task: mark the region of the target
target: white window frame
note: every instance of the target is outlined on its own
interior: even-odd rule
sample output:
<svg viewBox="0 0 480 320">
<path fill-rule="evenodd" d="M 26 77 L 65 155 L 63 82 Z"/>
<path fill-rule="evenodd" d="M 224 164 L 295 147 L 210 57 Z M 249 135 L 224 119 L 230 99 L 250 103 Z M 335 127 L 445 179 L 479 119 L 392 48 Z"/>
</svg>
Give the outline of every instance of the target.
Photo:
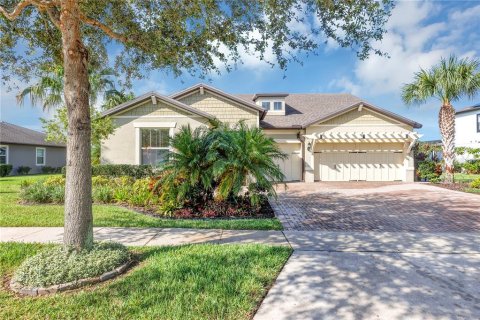
<svg viewBox="0 0 480 320">
<path fill-rule="evenodd" d="M 268 111 L 271 110 L 271 101 L 263 101 L 261 102 L 261 106 L 264 110 Z M 265 108 L 263 104 L 265 103 L 268 103 L 268 109 Z"/>
<path fill-rule="evenodd" d="M 174 130 L 176 126 L 176 122 L 134 122 L 135 132 L 135 164 L 141 165 L 141 128 L 148 128 L 155 129 L 153 128 L 164 129 L 169 129 L 169 136 L 173 138 Z M 173 150 L 170 145 L 167 150 L 171 151 Z M 163 147 L 157 149 L 167 149 Z"/>
<path fill-rule="evenodd" d="M 45 166 L 46 164 L 46 148 L 44 147 L 36 147 L 35 150 L 35 160 L 36 166 Z M 43 150 L 43 163 L 38 163 L 38 158 L 37 154 L 38 150 Z"/>
<path fill-rule="evenodd" d="M 6 150 L 5 160 L 6 160 L 5 164 L 9 164 L 9 146 L 7 145 L 0 145 L 0 148 L 3 148 L 3 146 Z"/>
<path fill-rule="evenodd" d="M 279 101 L 274 101 L 273 104 L 273 111 L 282 111 L 283 109 L 283 102 Z M 275 109 L 275 104 L 280 104 L 280 109 Z"/>
</svg>

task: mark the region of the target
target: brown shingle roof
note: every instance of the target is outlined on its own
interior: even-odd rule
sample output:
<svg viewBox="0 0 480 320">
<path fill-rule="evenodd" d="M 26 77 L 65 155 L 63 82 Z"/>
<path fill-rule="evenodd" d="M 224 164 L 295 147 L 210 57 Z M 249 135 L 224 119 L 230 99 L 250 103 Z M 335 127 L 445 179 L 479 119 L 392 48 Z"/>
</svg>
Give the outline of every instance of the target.
<svg viewBox="0 0 480 320">
<path fill-rule="evenodd" d="M 65 147 L 66 144 L 47 141 L 45 142 L 46 134 L 19 126 L 9 123 L 1 121 L 0 124 L 0 143 L 22 144 L 25 145 L 51 146 L 58 147 Z"/>
<path fill-rule="evenodd" d="M 285 97 L 286 112 L 285 116 L 275 115 L 266 115 L 260 124 L 262 128 L 296 128 L 300 127 L 304 128 L 312 124 L 325 119 L 331 116 L 344 112 L 361 103 L 375 110 L 400 121 L 411 125 L 416 128 L 422 127 L 420 124 L 383 109 L 375 107 L 365 102 L 361 99 L 353 95 L 344 93 L 336 94 L 321 94 L 317 93 L 299 94 L 293 93 Z M 252 101 L 254 94 L 237 94 L 235 96 L 248 101 Z"/>
</svg>

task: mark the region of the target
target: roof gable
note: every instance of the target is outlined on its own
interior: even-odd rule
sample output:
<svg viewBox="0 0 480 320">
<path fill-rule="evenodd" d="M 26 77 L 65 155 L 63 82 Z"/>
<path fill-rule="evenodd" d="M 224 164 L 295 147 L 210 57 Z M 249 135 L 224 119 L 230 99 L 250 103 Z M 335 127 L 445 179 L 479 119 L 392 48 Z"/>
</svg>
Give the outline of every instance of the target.
<svg viewBox="0 0 480 320">
<path fill-rule="evenodd" d="M 36 131 L 2 121 L 0 124 L 0 143 L 9 144 L 35 145 L 40 146 L 65 147 L 65 144 L 56 142 L 46 141 L 46 134 L 41 132 Z"/>
<path fill-rule="evenodd" d="M 254 103 L 251 99 L 245 100 L 237 96 L 227 93 L 223 91 L 207 85 L 202 83 L 193 86 L 186 89 L 170 95 L 170 98 L 177 100 L 197 92 L 203 93 L 205 91 L 209 92 L 214 95 L 216 95 L 233 102 L 238 105 L 254 110 L 260 113 L 260 117 L 262 120 L 265 115 L 265 110 Z"/>
<path fill-rule="evenodd" d="M 360 101 L 348 107 L 344 108 L 332 113 L 327 115 L 311 121 L 305 124 L 304 127 L 307 127 L 314 124 L 319 123 L 323 123 L 328 120 L 332 119 L 341 115 L 357 109 L 357 110 L 363 108 L 369 109 L 377 113 L 386 117 L 386 118 L 395 120 L 401 123 L 409 125 L 415 128 L 421 128 L 422 126 L 421 124 L 416 122 L 384 109 L 379 108 L 367 103 Z"/>
<path fill-rule="evenodd" d="M 211 120 L 215 118 L 214 116 L 207 113 L 191 107 L 181 102 L 155 92 L 149 92 L 145 94 L 135 98 L 135 99 L 128 101 L 117 106 L 102 113 L 102 116 L 109 116 L 117 114 L 133 108 L 139 107 L 145 102 L 151 100 L 154 105 L 157 99 L 169 106 L 180 109 L 182 111 L 204 117 Z"/>
</svg>

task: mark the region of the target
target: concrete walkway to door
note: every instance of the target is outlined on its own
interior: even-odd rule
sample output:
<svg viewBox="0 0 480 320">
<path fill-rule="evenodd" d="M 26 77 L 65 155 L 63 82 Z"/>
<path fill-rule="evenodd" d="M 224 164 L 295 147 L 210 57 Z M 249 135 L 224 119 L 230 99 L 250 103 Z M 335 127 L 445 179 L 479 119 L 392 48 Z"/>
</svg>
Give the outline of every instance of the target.
<svg viewBox="0 0 480 320">
<path fill-rule="evenodd" d="M 271 201 L 272 206 L 286 230 L 321 231 L 371 231 L 394 232 L 472 232 L 480 230 L 480 196 L 441 188 L 426 184 L 416 183 L 337 182 L 320 182 L 316 183 L 291 183 L 287 185 L 287 189 L 279 188 L 278 193 L 278 201 Z"/>
</svg>

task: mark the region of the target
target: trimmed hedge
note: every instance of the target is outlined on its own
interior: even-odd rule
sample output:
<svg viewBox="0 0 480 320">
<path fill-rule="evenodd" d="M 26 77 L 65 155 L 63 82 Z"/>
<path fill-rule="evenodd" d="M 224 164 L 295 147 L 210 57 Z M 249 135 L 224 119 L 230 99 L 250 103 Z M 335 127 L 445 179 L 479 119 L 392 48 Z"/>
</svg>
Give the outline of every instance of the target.
<svg viewBox="0 0 480 320">
<path fill-rule="evenodd" d="M 64 167 L 57 167 L 45 166 L 41 168 L 42 173 L 46 174 L 61 173 L 63 168 Z"/>
<path fill-rule="evenodd" d="M 19 166 L 17 169 L 17 173 L 20 175 L 26 175 L 30 172 L 31 168 L 27 166 Z"/>
<path fill-rule="evenodd" d="M 92 176 L 96 176 L 117 177 L 127 176 L 132 177 L 137 179 L 149 177 L 155 175 L 156 168 L 150 165 L 137 165 L 115 164 L 103 164 L 101 165 L 96 165 L 92 166 Z M 66 167 L 62 167 L 62 174 L 65 175 L 66 171 Z"/>
<path fill-rule="evenodd" d="M 13 166 L 10 164 L 0 164 L 0 177 L 4 177 L 8 175 L 9 175 L 12 170 Z"/>
</svg>

